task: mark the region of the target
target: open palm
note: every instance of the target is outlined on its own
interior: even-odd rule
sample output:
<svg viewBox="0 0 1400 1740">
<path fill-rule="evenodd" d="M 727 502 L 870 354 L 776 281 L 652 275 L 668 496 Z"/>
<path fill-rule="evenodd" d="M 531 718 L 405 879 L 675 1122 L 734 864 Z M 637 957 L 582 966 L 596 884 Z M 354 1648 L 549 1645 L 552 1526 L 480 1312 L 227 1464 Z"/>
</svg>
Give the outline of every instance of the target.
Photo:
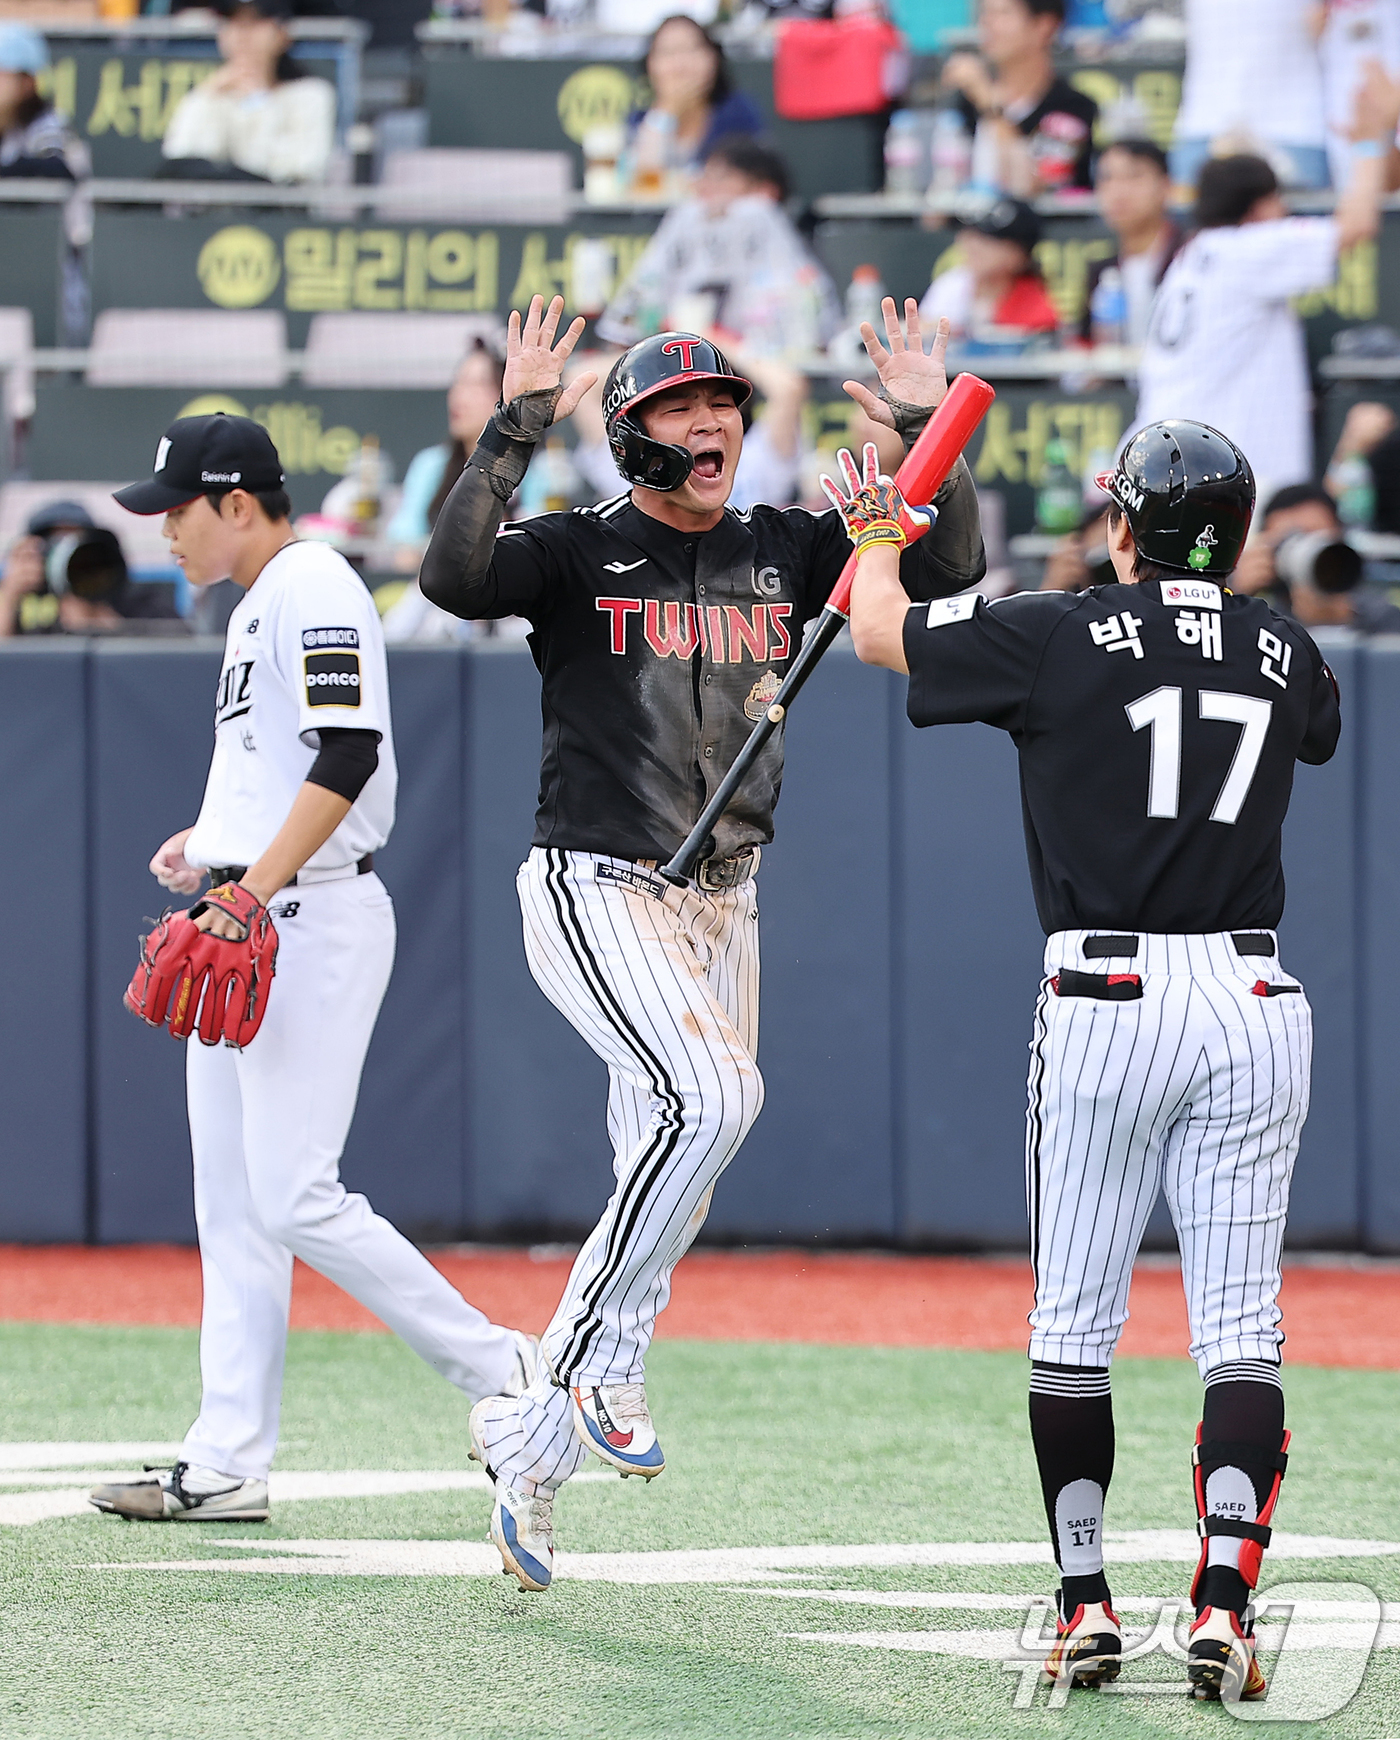
<svg viewBox="0 0 1400 1740">
<path fill-rule="evenodd" d="M 564 309 L 563 297 L 555 295 L 546 311 L 541 295 L 532 297 L 523 324 L 519 310 L 511 310 L 507 332 L 507 356 L 503 382 L 503 400 L 507 404 L 522 394 L 558 388 L 564 368 L 587 324 L 581 316 L 574 320 L 556 344 L 555 338 Z M 563 392 L 555 408 L 554 420 L 561 421 L 569 416 L 598 377 L 595 373 L 584 373 Z"/>
<path fill-rule="evenodd" d="M 905 333 L 901 328 L 894 298 L 886 297 L 881 304 L 887 341 L 883 344 L 870 323 L 862 323 L 861 334 L 868 354 L 874 364 L 881 384 L 890 397 L 914 405 L 936 407 L 947 393 L 946 352 L 951 330 L 946 317 L 938 320 L 928 353 L 924 351 L 918 303 L 914 298 L 905 299 Z M 889 405 L 862 383 L 847 380 L 843 387 L 873 421 L 894 429 L 895 420 Z"/>
</svg>

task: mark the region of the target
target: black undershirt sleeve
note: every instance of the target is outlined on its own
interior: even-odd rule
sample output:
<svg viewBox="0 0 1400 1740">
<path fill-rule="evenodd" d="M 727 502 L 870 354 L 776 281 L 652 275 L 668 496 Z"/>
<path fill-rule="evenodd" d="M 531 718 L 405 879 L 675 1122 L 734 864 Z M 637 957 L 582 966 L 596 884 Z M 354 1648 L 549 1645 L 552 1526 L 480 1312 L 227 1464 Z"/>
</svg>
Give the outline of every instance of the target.
<svg viewBox="0 0 1400 1740">
<path fill-rule="evenodd" d="M 380 734 L 375 730 L 327 727 L 320 729 L 321 749 L 306 776 L 306 781 L 333 792 L 353 804 L 377 768 Z"/>
</svg>

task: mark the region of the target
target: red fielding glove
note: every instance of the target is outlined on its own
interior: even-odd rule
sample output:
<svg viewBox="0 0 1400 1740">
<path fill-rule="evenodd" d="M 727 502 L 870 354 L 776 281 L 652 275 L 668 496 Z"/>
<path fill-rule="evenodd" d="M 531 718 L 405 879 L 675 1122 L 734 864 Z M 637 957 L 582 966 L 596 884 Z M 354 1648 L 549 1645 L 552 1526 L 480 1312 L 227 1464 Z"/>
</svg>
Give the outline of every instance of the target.
<svg viewBox="0 0 1400 1740">
<path fill-rule="evenodd" d="M 123 998 L 126 1008 L 153 1027 L 168 1026 L 173 1036 L 183 1040 L 196 1030 L 202 1043 L 212 1046 L 220 1041 L 240 1050 L 255 1038 L 265 1013 L 277 956 L 278 936 L 267 909 L 240 883 L 228 883 L 212 890 L 188 912 L 173 915 L 168 909 L 140 945 L 140 962 Z M 193 920 L 210 908 L 221 911 L 241 925 L 242 937 L 229 940 L 199 929 Z"/>
<path fill-rule="evenodd" d="M 843 491 L 833 478 L 823 474 L 820 478 L 821 487 L 841 517 L 858 556 L 871 545 L 886 543 L 901 548 L 927 534 L 938 514 L 932 506 L 913 507 L 906 503 L 894 479 L 879 472 L 878 450 L 873 443 L 866 443 L 863 450 L 864 470 L 863 478 L 849 449 L 839 449 L 837 458 L 847 490 Z"/>
</svg>

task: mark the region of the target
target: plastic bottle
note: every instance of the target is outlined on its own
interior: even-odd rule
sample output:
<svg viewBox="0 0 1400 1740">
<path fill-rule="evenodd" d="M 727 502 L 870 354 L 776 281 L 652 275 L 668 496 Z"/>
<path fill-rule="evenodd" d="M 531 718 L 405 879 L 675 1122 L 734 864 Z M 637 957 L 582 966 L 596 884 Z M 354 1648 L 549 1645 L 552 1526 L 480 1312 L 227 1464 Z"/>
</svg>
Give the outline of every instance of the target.
<svg viewBox="0 0 1400 1740">
<path fill-rule="evenodd" d="M 1036 494 L 1036 522 L 1038 530 L 1050 534 L 1062 535 L 1078 530 L 1082 517 L 1080 485 L 1069 468 L 1063 443 L 1055 438 L 1046 443 L 1041 482 Z"/>
<path fill-rule="evenodd" d="M 913 110 L 899 109 L 891 115 L 884 142 L 885 172 L 885 193 L 897 196 L 913 196 L 921 194 L 927 185 L 928 167 L 925 158 L 923 137 L 918 117 Z"/>
<path fill-rule="evenodd" d="M 876 327 L 877 332 L 881 330 L 881 304 L 886 292 L 878 267 L 868 263 L 855 266 L 845 297 L 845 309 L 849 327 L 857 333 L 862 322 L 869 322 Z"/>
<path fill-rule="evenodd" d="M 1127 299 L 1121 271 L 1116 265 L 1105 267 L 1098 280 L 1090 303 L 1091 333 L 1095 344 L 1120 345 L 1125 343 L 1128 313 Z"/>
<path fill-rule="evenodd" d="M 969 179 L 972 161 L 972 142 L 961 107 L 951 99 L 940 104 L 933 117 L 931 149 L 931 175 L 929 190 L 931 194 L 950 196 L 960 192 Z"/>
<path fill-rule="evenodd" d="M 355 464 L 356 490 L 352 513 L 355 536 L 371 539 L 376 534 L 381 515 L 382 483 L 380 447 L 377 435 L 364 434 Z"/>
<path fill-rule="evenodd" d="M 1339 519 L 1347 526 L 1369 527 L 1375 518 L 1375 489 L 1372 471 L 1367 459 L 1362 454 L 1354 454 L 1331 467 L 1328 482 L 1336 493 Z"/>
</svg>

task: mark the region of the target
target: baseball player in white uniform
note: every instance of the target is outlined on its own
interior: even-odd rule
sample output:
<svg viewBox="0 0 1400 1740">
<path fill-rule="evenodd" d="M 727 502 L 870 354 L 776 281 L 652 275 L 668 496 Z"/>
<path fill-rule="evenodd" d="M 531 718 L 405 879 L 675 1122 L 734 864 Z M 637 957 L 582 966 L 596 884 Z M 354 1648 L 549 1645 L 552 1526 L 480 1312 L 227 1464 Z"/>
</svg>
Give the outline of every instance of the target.
<svg viewBox="0 0 1400 1740">
<path fill-rule="evenodd" d="M 231 576 L 246 592 L 230 619 L 216 702 L 214 755 L 198 819 L 159 847 L 150 869 L 165 888 L 193 895 L 209 870 L 212 886 L 233 884 L 271 912 L 280 946 L 261 1027 L 244 1049 L 188 1041 L 187 1090 L 204 1295 L 200 1347 L 203 1388 L 200 1412 L 175 1466 L 145 1481 L 99 1486 L 91 1496 L 98 1509 L 145 1520 L 262 1520 L 268 1516 L 268 1476 L 276 1445 L 294 1255 L 344 1288 L 469 1398 L 524 1389 L 537 1370 L 532 1339 L 494 1324 L 466 1301 L 407 1239 L 341 1183 L 337 1166 L 355 1106 L 362 1065 L 392 968 L 396 937 L 394 907 L 372 864 L 393 826 L 396 783 L 384 641 L 373 600 L 345 559 L 324 545 L 294 540 L 278 454 L 264 429 L 247 418 L 219 415 L 179 419 L 160 441 L 153 478 L 117 493 L 132 512 L 164 515 L 172 553 L 196 586 Z M 199 928 L 237 936 L 224 912 L 195 907 Z"/>
</svg>

